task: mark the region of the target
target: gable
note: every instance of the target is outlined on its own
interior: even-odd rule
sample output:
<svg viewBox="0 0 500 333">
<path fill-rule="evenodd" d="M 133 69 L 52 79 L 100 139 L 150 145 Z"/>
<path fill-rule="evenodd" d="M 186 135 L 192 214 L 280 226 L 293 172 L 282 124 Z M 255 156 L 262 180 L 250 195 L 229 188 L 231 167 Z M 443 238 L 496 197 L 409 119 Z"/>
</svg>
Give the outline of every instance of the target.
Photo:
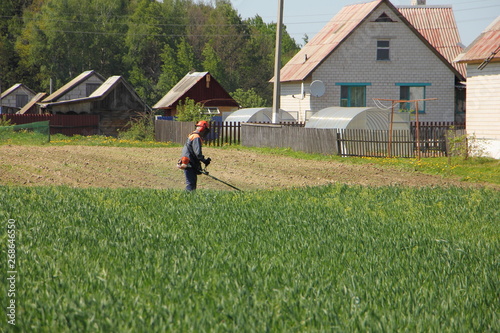
<svg viewBox="0 0 500 333">
<path fill-rule="evenodd" d="M 1 99 L 3 99 L 12 94 L 24 94 L 29 96 L 32 97 L 35 95 L 35 92 L 23 84 L 19 83 L 12 85 L 9 89 L 8 89 L 1 93 L 0 98 Z"/>
<path fill-rule="evenodd" d="M 389 80 L 399 82 L 425 82 L 425 76 L 437 71 L 452 78 L 454 74 L 450 71 L 448 66 L 437 56 L 435 51 L 422 41 L 412 28 L 400 19 L 395 12 L 387 15 L 391 20 L 376 21 L 384 13 L 389 13 L 388 8 L 384 3 L 377 7 L 351 34 L 345 41 L 341 44 L 316 68 L 312 74 L 313 79 L 327 80 L 327 77 L 344 78 L 336 82 L 376 82 Z M 417 77 L 421 79 L 415 81 Z"/>
<path fill-rule="evenodd" d="M 388 15 L 384 12 L 376 19 L 375 18 L 375 22 L 397 22 L 395 21 Z"/>
<path fill-rule="evenodd" d="M 197 103 L 201 103 L 207 106 L 238 106 L 237 102 L 233 99 L 225 89 L 208 72 L 193 72 L 188 74 L 182 79 L 161 99 L 152 107 L 155 109 L 167 109 L 175 107 L 179 102 L 188 98 L 192 99 Z"/>
<path fill-rule="evenodd" d="M 74 99 L 87 97 L 89 96 L 87 88 L 87 84 L 92 85 L 96 88 L 102 84 L 105 80 L 100 74 L 92 70 L 90 71 L 86 71 L 82 73 L 60 88 L 43 100 L 43 103 L 49 103 L 64 100 L 70 100 Z"/>
</svg>

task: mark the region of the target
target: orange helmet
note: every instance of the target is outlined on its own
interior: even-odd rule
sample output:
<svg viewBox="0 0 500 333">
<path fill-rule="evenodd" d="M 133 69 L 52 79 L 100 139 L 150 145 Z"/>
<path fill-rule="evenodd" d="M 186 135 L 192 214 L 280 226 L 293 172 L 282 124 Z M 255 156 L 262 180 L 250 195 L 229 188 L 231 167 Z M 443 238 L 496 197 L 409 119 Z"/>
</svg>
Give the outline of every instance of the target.
<svg viewBox="0 0 500 333">
<path fill-rule="evenodd" d="M 195 126 L 198 127 L 202 127 L 203 131 L 205 129 L 209 129 L 209 123 L 207 121 L 201 120 L 200 122 L 199 120 Z"/>
</svg>

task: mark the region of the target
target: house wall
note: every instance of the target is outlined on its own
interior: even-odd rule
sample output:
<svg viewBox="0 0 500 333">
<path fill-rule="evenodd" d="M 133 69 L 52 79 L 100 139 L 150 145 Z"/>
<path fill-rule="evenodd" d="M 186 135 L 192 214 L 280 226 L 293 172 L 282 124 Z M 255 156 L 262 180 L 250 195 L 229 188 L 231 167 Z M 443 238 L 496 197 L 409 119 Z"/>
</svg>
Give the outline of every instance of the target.
<svg viewBox="0 0 500 333">
<path fill-rule="evenodd" d="M 63 114 L 74 113 L 79 114 L 90 113 L 91 111 L 91 104 L 88 102 L 84 102 L 80 103 L 72 103 L 68 104 L 52 105 L 50 108 L 50 112 L 53 114 Z"/>
<path fill-rule="evenodd" d="M 297 121 L 303 122 L 309 119 L 311 112 L 311 101 L 310 88 L 311 80 L 306 80 L 302 82 L 287 82 L 281 83 L 281 91 L 280 108 L 286 111 L 288 111 L 293 115 L 297 114 Z"/>
<path fill-rule="evenodd" d="M 86 85 L 90 83 L 91 84 L 98 84 L 100 85 L 105 82 L 96 75 L 93 75 L 88 78 L 77 85 L 71 90 L 66 93 L 59 98 L 58 101 L 70 100 L 75 99 L 88 97 L 87 92 Z"/>
<path fill-rule="evenodd" d="M 468 73 L 466 99 L 467 110 L 466 115 L 467 135 L 474 135 L 479 139 L 484 139 L 488 141 L 485 147 L 487 155 L 500 159 L 500 63 L 490 63 L 482 70 L 477 70 L 477 64 L 468 65 L 467 71 Z"/>
<path fill-rule="evenodd" d="M 25 105 L 17 106 L 16 103 L 16 96 L 19 95 L 27 95 L 27 102 L 28 102 L 36 95 L 21 85 L 19 87 L 3 98 L 2 97 L 1 103 L 2 107 L 7 108 L 5 107 L 12 108 L 17 108 L 17 107 L 21 108 Z"/>
<path fill-rule="evenodd" d="M 319 111 L 324 108 L 332 106 L 340 106 L 340 93 L 341 87 L 335 83 L 371 83 L 366 88 L 366 107 L 376 106 L 372 98 L 400 99 L 400 87 L 394 83 L 421 83 L 430 84 L 426 89 L 426 98 L 438 98 L 438 100 L 426 102 L 426 113 L 419 113 L 419 121 L 454 121 L 455 74 L 383 3 L 379 8 L 348 37 L 312 74 L 312 80 L 322 80 L 326 87 L 326 93 L 321 97 L 310 97 L 309 106 L 299 106 L 305 110 Z M 298 102 L 291 103 L 291 91 L 297 91 L 299 85 L 284 84 L 282 103 L 286 111 L 298 109 Z M 390 40 L 390 61 L 376 61 L 377 39 Z M 389 15 L 395 22 L 372 22 L 384 12 Z M 382 102 L 390 106 L 391 102 Z M 300 118 L 306 117 L 302 114 Z"/>
</svg>

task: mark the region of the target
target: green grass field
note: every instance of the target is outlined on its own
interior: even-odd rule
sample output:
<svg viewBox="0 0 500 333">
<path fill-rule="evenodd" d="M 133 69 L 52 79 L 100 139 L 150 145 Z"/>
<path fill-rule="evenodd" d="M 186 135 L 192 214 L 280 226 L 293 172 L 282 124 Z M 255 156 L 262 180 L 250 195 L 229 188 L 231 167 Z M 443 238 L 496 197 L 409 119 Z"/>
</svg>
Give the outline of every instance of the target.
<svg viewBox="0 0 500 333">
<path fill-rule="evenodd" d="M 500 196 L 495 190 L 384 187 L 378 188 L 338 185 L 324 187 L 243 193 L 208 191 L 193 193 L 172 190 L 110 189 L 75 189 L 63 187 L 0 187 L 0 220 L 4 225 L 1 237 L 3 249 L 7 248 L 7 220 L 15 219 L 17 272 L 16 299 L 16 329 L 20 332 L 365 332 L 489 332 L 500 332 L 499 304 Z M 8 302 L 6 283 L 2 283 L 1 299 L 4 312 Z M 2 260 L 1 278 L 6 281 L 7 264 Z M 2 331 L 11 328 L 5 315 L 0 326 Z"/>
</svg>

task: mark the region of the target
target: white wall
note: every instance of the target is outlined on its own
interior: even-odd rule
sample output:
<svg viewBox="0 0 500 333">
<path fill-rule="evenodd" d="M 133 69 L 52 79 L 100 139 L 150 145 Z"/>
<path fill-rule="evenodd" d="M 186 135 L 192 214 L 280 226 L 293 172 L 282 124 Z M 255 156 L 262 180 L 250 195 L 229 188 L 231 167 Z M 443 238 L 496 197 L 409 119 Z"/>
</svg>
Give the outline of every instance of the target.
<svg viewBox="0 0 500 333">
<path fill-rule="evenodd" d="M 500 159 L 500 63 L 490 63 L 482 70 L 477 69 L 478 64 L 468 64 L 467 69 L 468 73 L 466 99 L 466 120 L 467 134 L 488 142 L 485 148 L 486 152 L 492 157 Z"/>
</svg>

